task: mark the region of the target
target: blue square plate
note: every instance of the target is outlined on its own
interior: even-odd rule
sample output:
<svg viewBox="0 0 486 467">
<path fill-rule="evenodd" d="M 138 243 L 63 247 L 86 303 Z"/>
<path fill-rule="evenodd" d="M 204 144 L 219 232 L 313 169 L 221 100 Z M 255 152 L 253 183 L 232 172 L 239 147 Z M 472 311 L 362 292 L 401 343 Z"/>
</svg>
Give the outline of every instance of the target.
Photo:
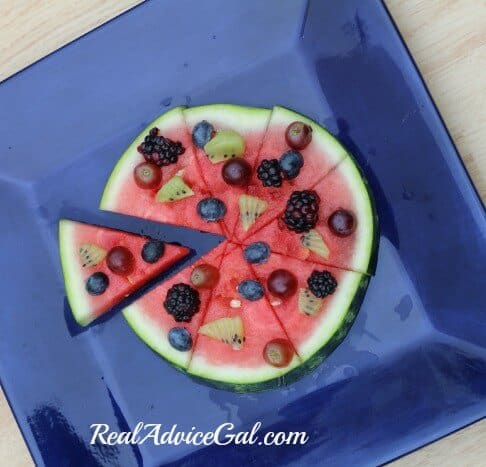
<svg viewBox="0 0 486 467">
<path fill-rule="evenodd" d="M 0 202 L 2 251 L 0 255 L 2 310 L 0 317 L 0 378 L 36 463 L 40 465 L 282 465 L 373 465 L 386 462 L 486 415 L 486 214 L 432 101 L 383 4 L 379 1 L 285 0 L 210 1 L 167 0 L 145 3 L 35 64 L 0 86 Z M 172 105 L 229 102 L 259 106 L 285 105 L 314 118 L 332 130 L 356 155 L 376 195 L 381 225 L 379 265 L 356 323 L 342 345 L 312 374 L 289 387 L 261 394 L 239 395 L 197 385 L 148 350 L 119 315 L 75 336 L 66 322 L 63 284 L 57 254 L 57 220 L 75 207 L 95 214 L 105 180 L 121 152 L 146 123 Z M 162 423 L 167 429 L 176 423 L 180 430 L 210 430 L 229 420 L 242 430 L 261 420 L 265 431 L 307 431 L 311 440 L 304 446 L 283 447 L 241 446 L 115 446 L 89 445 L 91 423 L 107 423 L 117 430 L 132 428 L 139 421 Z"/>
</svg>

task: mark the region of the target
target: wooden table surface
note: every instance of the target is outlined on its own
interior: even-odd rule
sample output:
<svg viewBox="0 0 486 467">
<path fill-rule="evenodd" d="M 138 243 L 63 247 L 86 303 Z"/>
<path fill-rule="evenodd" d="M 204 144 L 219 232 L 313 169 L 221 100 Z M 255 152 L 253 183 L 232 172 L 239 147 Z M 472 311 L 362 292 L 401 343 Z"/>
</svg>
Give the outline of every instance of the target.
<svg viewBox="0 0 486 467">
<path fill-rule="evenodd" d="M 421 71 L 474 182 L 484 201 L 486 197 L 486 0 L 384 0 L 388 7 Z M 0 82 L 38 59 L 140 2 L 135 0 L 0 0 Z M 486 421 L 484 420 L 398 460 L 393 465 L 398 467 L 409 466 L 486 466 Z M 0 391 L 0 467 L 32 466 L 32 461 L 4 397 Z"/>
</svg>

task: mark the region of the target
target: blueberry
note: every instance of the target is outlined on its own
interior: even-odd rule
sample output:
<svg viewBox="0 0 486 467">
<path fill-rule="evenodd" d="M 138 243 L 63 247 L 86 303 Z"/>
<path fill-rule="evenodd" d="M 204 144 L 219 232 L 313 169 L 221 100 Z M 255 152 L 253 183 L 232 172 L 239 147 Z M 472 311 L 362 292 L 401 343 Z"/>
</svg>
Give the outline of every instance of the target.
<svg viewBox="0 0 486 467">
<path fill-rule="evenodd" d="M 204 220 L 209 222 L 213 222 L 218 220 L 225 216 L 226 212 L 226 206 L 223 201 L 217 198 L 205 198 L 197 203 L 197 211 L 200 217 Z"/>
<path fill-rule="evenodd" d="M 99 295 L 103 294 L 109 285 L 109 281 L 108 277 L 105 273 L 101 272 L 96 272 L 89 277 L 86 282 L 86 289 L 89 294 L 94 295 Z"/>
<path fill-rule="evenodd" d="M 192 134 L 192 140 L 195 146 L 199 148 L 203 148 L 206 144 L 212 137 L 214 134 L 214 128 L 211 124 L 204 120 L 195 125 Z"/>
<path fill-rule="evenodd" d="M 150 240 L 144 244 L 142 250 L 141 254 L 142 258 L 145 262 L 153 264 L 157 262 L 163 255 L 165 251 L 165 245 L 163 241 L 157 240 Z"/>
<path fill-rule="evenodd" d="M 174 327 L 170 329 L 168 335 L 168 339 L 171 346 L 175 349 L 179 351 L 187 351 L 191 349 L 193 344 L 192 337 L 190 333 L 186 328 L 182 327 Z"/>
<path fill-rule="evenodd" d="M 261 242 L 256 242 L 249 245 L 244 249 L 244 256 L 247 262 L 253 264 L 259 264 L 263 263 L 267 261 L 270 254 L 270 249 L 267 243 L 260 241 Z"/>
<path fill-rule="evenodd" d="M 256 301 L 262 298 L 264 294 L 264 288 L 260 282 L 253 280 L 248 279 L 241 282 L 238 286 L 238 292 L 242 297 L 251 301 Z"/>
<path fill-rule="evenodd" d="M 286 179 L 292 179 L 297 177 L 301 169 L 304 164 L 304 159 L 302 155 L 297 151 L 293 150 L 289 150 L 282 154 L 279 160 L 280 167 Z"/>
</svg>

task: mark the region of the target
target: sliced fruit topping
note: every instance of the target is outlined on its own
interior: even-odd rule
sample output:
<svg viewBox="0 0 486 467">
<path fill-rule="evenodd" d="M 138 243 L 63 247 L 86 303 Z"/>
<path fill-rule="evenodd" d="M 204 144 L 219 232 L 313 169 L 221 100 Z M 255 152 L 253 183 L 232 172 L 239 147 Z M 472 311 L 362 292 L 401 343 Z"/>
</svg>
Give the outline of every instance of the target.
<svg viewBox="0 0 486 467">
<path fill-rule="evenodd" d="M 312 138 L 312 128 L 304 123 L 299 121 L 295 121 L 288 126 L 285 133 L 285 138 L 287 143 L 291 148 L 299 150 L 304 148 L 311 142 Z"/>
<path fill-rule="evenodd" d="M 249 245 L 244 248 L 244 257 L 247 262 L 251 264 L 261 264 L 267 261 L 270 254 L 270 248 L 268 244 L 262 241 L 258 241 L 260 242 L 255 242 Z"/>
<path fill-rule="evenodd" d="M 237 289 L 239 294 L 244 298 L 251 301 L 255 301 L 259 300 L 263 297 L 264 293 L 264 288 L 260 282 L 250 279 L 248 279 L 243 281 L 238 285 Z"/>
<path fill-rule="evenodd" d="M 236 159 L 227 161 L 223 166 L 222 171 L 222 176 L 225 182 L 229 185 L 243 187 L 248 185 L 250 181 L 251 177 L 252 171 L 251 167 L 249 163 L 243 159 Z"/>
<path fill-rule="evenodd" d="M 179 283 L 173 285 L 168 291 L 163 305 L 167 312 L 174 317 L 175 321 L 180 322 L 190 322 L 192 318 L 199 310 L 201 302 L 200 299 L 199 292 L 188 285 L 184 283 Z"/>
<path fill-rule="evenodd" d="M 133 272 L 135 264 L 135 259 L 132 253 L 126 247 L 120 246 L 116 246 L 109 251 L 106 259 L 108 268 L 114 273 L 122 276 L 126 276 Z"/>
<path fill-rule="evenodd" d="M 271 341 L 266 344 L 263 353 L 263 357 L 267 363 L 275 367 L 280 368 L 288 366 L 291 362 L 294 356 L 294 350 L 290 342 L 285 339 L 279 338 Z"/>
<path fill-rule="evenodd" d="M 313 316 L 321 310 L 323 303 L 322 299 L 316 297 L 309 289 L 305 288 L 300 288 L 298 298 L 298 308 L 300 312 L 308 316 Z"/>
<path fill-rule="evenodd" d="M 186 328 L 182 327 L 174 327 L 169 330 L 168 335 L 168 340 L 171 346 L 175 349 L 183 352 L 188 351 L 192 348 L 193 342 L 192 337 L 190 333 Z"/>
<path fill-rule="evenodd" d="M 268 203 L 261 199 L 253 196 L 247 195 L 242 195 L 239 197 L 240 219 L 244 231 L 248 231 L 258 218 L 268 207 Z"/>
<path fill-rule="evenodd" d="M 193 129 L 192 136 L 192 140 L 195 146 L 202 149 L 209 141 L 213 137 L 215 133 L 214 127 L 207 121 L 203 120 L 195 125 Z"/>
<path fill-rule="evenodd" d="M 153 239 L 148 241 L 143 245 L 141 253 L 142 259 L 146 262 L 151 264 L 155 263 L 164 255 L 165 251 L 165 245 L 163 241 Z"/>
<path fill-rule="evenodd" d="M 175 142 L 158 134 L 159 132 L 158 128 L 153 127 L 150 131 L 141 144 L 137 148 L 138 152 L 142 154 L 147 162 L 153 163 L 160 167 L 176 163 L 178 160 L 178 156 L 183 154 L 186 151 L 181 142 Z"/>
<path fill-rule="evenodd" d="M 328 225 L 332 232 L 338 236 L 343 237 L 349 236 L 355 231 L 356 227 L 356 220 L 355 215 L 351 212 L 347 210 L 343 209 L 339 209 L 334 212 L 329 216 L 328 221 Z"/>
<path fill-rule="evenodd" d="M 311 274 L 307 281 L 310 291 L 318 298 L 323 298 L 331 294 L 333 294 L 338 284 L 336 280 L 332 274 L 328 271 L 318 271 L 314 270 Z"/>
<path fill-rule="evenodd" d="M 200 217 L 204 220 L 208 222 L 214 222 L 219 220 L 223 218 L 227 211 L 226 206 L 223 201 L 217 198 L 210 197 L 202 200 L 197 204 L 197 211 Z"/>
<path fill-rule="evenodd" d="M 198 331 L 198 333 L 214 339 L 219 340 L 231 346 L 235 350 L 241 349 L 245 340 L 244 333 L 243 322 L 240 316 L 233 317 L 224 317 L 204 324 Z"/>
<path fill-rule="evenodd" d="M 212 163 L 218 163 L 229 159 L 243 156 L 245 149 L 245 143 L 243 137 L 237 132 L 230 130 L 222 130 L 217 133 L 210 141 L 205 144 L 204 150 Z"/>
<path fill-rule="evenodd" d="M 303 247 L 308 249 L 320 256 L 324 258 L 328 258 L 329 254 L 329 249 L 325 243 L 323 238 L 317 230 L 312 229 L 301 237 L 301 243 Z"/>
<path fill-rule="evenodd" d="M 135 167 L 134 172 L 134 178 L 135 182 L 140 188 L 145 189 L 155 189 L 159 187 L 162 180 L 162 171 L 156 164 L 147 162 L 142 162 Z"/>
<path fill-rule="evenodd" d="M 267 288 L 271 294 L 280 298 L 285 299 L 290 297 L 296 293 L 297 289 L 298 283 L 297 279 L 295 275 L 289 271 L 285 269 L 277 269 L 272 272 L 269 276 L 267 280 Z"/>
<path fill-rule="evenodd" d="M 106 250 L 94 244 L 87 243 L 83 244 L 79 248 L 79 253 L 82 264 L 82 267 L 91 267 L 95 266 L 101 262 L 106 256 Z"/>
<path fill-rule="evenodd" d="M 298 152 L 294 150 L 290 150 L 283 153 L 279 160 L 280 168 L 283 174 L 286 179 L 293 179 L 297 177 L 300 171 L 304 164 L 304 159 L 302 155 Z"/>
<path fill-rule="evenodd" d="M 172 202 L 180 200 L 194 195 L 194 193 L 190 187 L 185 183 L 181 175 L 175 175 L 169 180 L 164 184 L 158 192 L 156 197 L 157 201 L 162 202 Z"/>
<path fill-rule="evenodd" d="M 278 159 L 263 159 L 257 169 L 257 175 L 258 179 L 262 181 L 263 186 L 268 187 L 280 187 L 282 184 L 282 178 L 280 166 Z"/>
<path fill-rule="evenodd" d="M 105 273 L 101 272 L 96 272 L 89 277 L 86 282 L 86 289 L 89 294 L 94 295 L 100 295 L 104 293 L 107 288 L 109 284 L 109 278 Z"/>
<path fill-rule="evenodd" d="M 303 191 L 294 191 L 287 202 L 286 208 L 282 218 L 284 222 L 289 229 L 298 233 L 307 232 L 315 227 L 319 219 L 319 207 L 320 199 L 317 193 L 312 190 L 305 190 Z"/>
<path fill-rule="evenodd" d="M 210 289 L 214 288 L 219 281 L 220 274 L 217 268 L 209 264 L 202 264 L 194 268 L 190 278 L 191 282 L 196 288 L 201 289 Z"/>
</svg>

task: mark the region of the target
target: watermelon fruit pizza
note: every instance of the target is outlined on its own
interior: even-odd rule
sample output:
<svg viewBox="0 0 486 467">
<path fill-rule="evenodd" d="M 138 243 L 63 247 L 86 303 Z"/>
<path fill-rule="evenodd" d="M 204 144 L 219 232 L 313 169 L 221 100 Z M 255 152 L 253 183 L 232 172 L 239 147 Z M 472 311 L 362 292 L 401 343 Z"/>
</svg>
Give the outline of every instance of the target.
<svg viewBox="0 0 486 467">
<path fill-rule="evenodd" d="M 133 301 L 122 312 L 129 326 L 150 349 L 195 380 L 217 388 L 241 392 L 259 391 L 288 385 L 320 364 L 344 339 L 355 319 L 375 269 L 378 246 L 378 220 L 370 188 L 354 157 L 326 129 L 307 117 L 280 106 L 268 109 L 225 104 L 213 104 L 190 108 L 175 107 L 153 121 L 136 138 L 120 158 L 106 184 L 100 205 L 100 209 L 225 236 L 221 244 Z M 187 248 L 100 227 L 64 220 L 60 224 L 60 251 L 68 299 L 76 319 L 82 326 L 89 323 L 189 253 Z"/>
</svg>

